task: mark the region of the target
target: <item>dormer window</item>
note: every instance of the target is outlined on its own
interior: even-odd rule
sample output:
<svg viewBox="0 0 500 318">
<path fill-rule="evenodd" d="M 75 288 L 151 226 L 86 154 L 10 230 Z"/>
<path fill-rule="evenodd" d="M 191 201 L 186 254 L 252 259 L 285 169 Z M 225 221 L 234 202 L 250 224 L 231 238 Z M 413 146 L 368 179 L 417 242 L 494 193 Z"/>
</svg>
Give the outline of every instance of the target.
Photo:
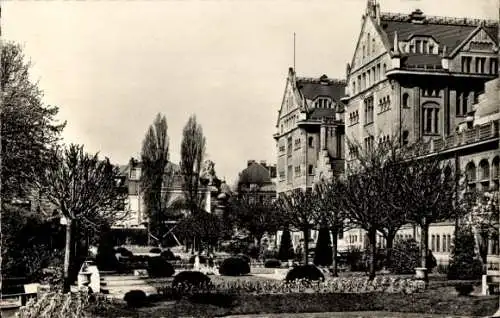
<svg viewBox="0 0 500 318">
<path fill-rule="evenodd" d="M 315 108 L 331 108 L 332 103 L 330 99 L 329 98 L 321 97 L 317 99 L 314 105 L 315 105 Z"/>
</svg>

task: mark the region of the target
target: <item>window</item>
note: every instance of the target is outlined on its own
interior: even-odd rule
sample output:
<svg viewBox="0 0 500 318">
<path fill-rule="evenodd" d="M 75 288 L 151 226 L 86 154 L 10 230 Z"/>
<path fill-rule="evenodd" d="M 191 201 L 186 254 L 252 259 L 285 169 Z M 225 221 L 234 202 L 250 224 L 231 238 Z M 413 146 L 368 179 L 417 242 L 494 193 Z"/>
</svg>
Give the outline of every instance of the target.
<svg viewBox="0 0 500 318">
<path fill-rule="evenodd" d="M 423 133 L 426 134 L 438 134 L 439 132 L 439 107 L 437 104 L 433 103 L 428 103 L 423 105 Z"/>
<path fill-rule="evenodd" d="M 497 74 L 498 70 L 498 59 L 496 58 L 490 58 L 490 74 Z"/>
<path fill-rule="evenodd" d="M 476 58 L 476 73 L 480 73 L 483 74 L 485 73 L 485 70 L 486 58 L 482 57 L 478 58 Z"/>
<path fill-rule="evenodd" d="M 377 64 L 377 81 L 380 80 L 381 77 L 380 74 L 381 69 L 380 64 Z"/>
<path fill-rule="evenodd" d="M 356 146 L 350 146 L 349 149 L 349 153 L 350 157 L 354 159 L 355 158 L 358 156 L 358 147 Z"/>
<path fill-rule="evenodd" d="M 350 123 L 351 125 L 356 124 L 359 122 L 359 116 L 358 111 L 354 111 L 349 114 Z"/>
<path fill-rule="evenodd" d="M 363 44 L 362 50 L 362 54 L 363 60 L 366 56 L 366 48 Z"/>
<path fill-rule="evenodd" d="M 421 43 L 423 43 L 419 40 L 416 40 L 416 53 L 422 53 L 421 50 Z"/>
<path fill-rule="evenodd" d="M 362 85 L 361 75 L 358 75 L 357 81 L 358 85 L 358 91 L 359 93 L 362 89 L 361 83 Z"/>
<path fill-rule="evenodd" d="M 293 175 L 292 174 L 293 170 L 291 169 L 293 169 L 292 165 L 290 165 L 286 168 L 288 168 L 287 175 L 287 183 L 292 183 L 292 179 Z"/>
<path fill-rule="evenodd" d="M 435 235 L 432 235 L 431 238 L 431 249 L 432 251 L 436 251 L 435 246 Z"/>
<path fill-rule="evenodd" d="M 456 115 L 459 116 L 464 116 L 466 115 L 468 111 L 469 101 L 469 92 L 463 92 L 457 91 L 456 106 Z"/>
<path fill-rule="evenodd" d="M 405 108 L 409 108 L 409 95 L 408 93 L 404 93 L 402 99 L 403 107 Z"/>
<path fill-rule="evenodd" d="M 429 45 L 429 54 L 434 54 L 434 45 L 430 44 Z"/>
<path fill-rule="evenodd" d="M 369 136 L 364 139 L 365 150 L 369 152 L 373 150 L 374 142 L 374 136 Z"/>
<path fill-rule="evenodd" d="M 373 116 L 374 100 L 373 96 L 366 98 L 364 101 L 365 121 L 365 124 L 369 124 L 373 122 Z"/>
<path fill-rule="evenodd" d="M 423 45 L 422 43 L 423 49 L 422 48 L 423 52 L 423 53 L 428 54 L 429 54 L 428 48 L 429 49 L 428 45 L 428 41 L 426 40 L 424 40 L 422 41 Z"/>
<path fill-rule="evenodd" d="M 314 173 L 314 169 L 313 165 L 309 165 L 308 168 L 308 173 L 309 175 L 313 175 Z"/>
<path fill-rule="evenodd" d="M 371 86 L 371 72 L 369 69 L 367 72 L 367 87 Z"/>
<path fill-rule="evenodd" d="M 443 235 L 442 240 L 443 238 L 442 246 L 443 252 L 448 252 L 447 250 L 447 246 L 446 235 Z"/>
<path fill-rule="evenodd" d="M 313 137 L 309 137 L 308 139 L 308 143 L 309 147 L 313 147 L 313 143 L 314 139 Z"/>
<path fill-rule="evenodd" d="M 462 57 L 462 72 L 466 73 L 470 73 L 471 71 L 472 57 Z"/>
<path fill-rule="evenodd" d="M 290 157 L 292 154 L 292 137 L 288 137 L 287 142 L 287 155 Z"/>
<path fill-rule="evenodd" d="M 295 177 L 299 177 L 301 174 L 300 166 L 295 166 L 294 170 L 295 176 Z"/>
<path fill-rule="evenodd" d="M 436 235 L 436 252 L 440 252 L 440 235 Z"/>
<path fill-rule="evenodd" d="M 356 81 L 353 81 L 352 84 L 352 93 L 353 95 L 356 94 Z"/>
<path fill-rule="evenodd" d="M 447 251 L 450 252 L 451 250 L 451 242 L 452 244 L 451 239 L 451 235 L 447 235 Z"/>
<path fill-rule="evenodd" d="M 469 162 L 466 167 L 466 174 L 467 182 L 475 182 L 476 180 L 476 167 L 474 163 L 473 162 Z"/>
<path fill-rule="evenodd" d="M 385 75 L 387 68 L 386 64 L 384 62 L 383 67 L 383 74 L 385 77 Z"/>
<path fill-rule="evenodd" d="M 375 40 L 376 39 L 372 38 L 372 53 L 375 53 Z"/>
<path fill-rule="evenodd" d="M 480 161 L 479 166 L 479 173 L 480 171 L 479 178 L 481 180 L 489 180 L 490 174 L 490 170 L 488 161 L 485 159 L 484 159 Z"/>
<path fill-rule="evenodd" d="M 415 53 L 415 45 L 411 44 L 410 44 L 409 48 L 409 52 L 411 53 Z"/>
<path fill-rule="evenodd" d="M 367 86 L 366 73 L 363 73 L 362 76 L 363 77 L 362 84 L 362 89 L 364 90 Z"/>
</svg>

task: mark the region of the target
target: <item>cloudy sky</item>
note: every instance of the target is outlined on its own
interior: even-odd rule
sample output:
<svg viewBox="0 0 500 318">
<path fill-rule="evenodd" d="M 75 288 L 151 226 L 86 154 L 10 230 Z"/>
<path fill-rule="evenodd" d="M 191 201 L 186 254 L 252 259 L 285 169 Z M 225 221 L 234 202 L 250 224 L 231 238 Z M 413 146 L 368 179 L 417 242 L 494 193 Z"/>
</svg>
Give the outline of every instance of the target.
<svg viewBox="0 0 500 318">
<path fill-rule="evenodd" d="M 65 141 L 84 144 L 90 152 L 99 151 L 117 163 L 126 163 L 131 156 L 139 156 L 142 138 L 158 111 L 166 115 L 169 126 L 171 160 L 178 163 L 182 129 L 190 114 L 196 114 L 207 138 L 207 157 L 215 162 L 218 175 L 232 182 L 250 159 L 275 161 L 275 144 L 272 138 L 289 66 L 293 65 L 293 32 L 297 33 L 296 56 L 297 73 L 304 76 L 319 76 L 323 74 L 336 78 L 345 77 L 346 62 L 350 60 L 361 25 L 361 18 L 366 6 L 366 0 L 266 0 L 110 1 L 26 1 L 6 0 L 2 8 L 2 32 L 5 39 L 21 43 L 34 64 L 31 74 L 45 92 L 45 103 L 60 106 L 60 119 L 69 121 L 64 134 Z M 409 13 L 418 8 L 431 15 L 489 18 L 498 18 L 498 0 L 380 0 L 382 11 Z"/>
</svg>

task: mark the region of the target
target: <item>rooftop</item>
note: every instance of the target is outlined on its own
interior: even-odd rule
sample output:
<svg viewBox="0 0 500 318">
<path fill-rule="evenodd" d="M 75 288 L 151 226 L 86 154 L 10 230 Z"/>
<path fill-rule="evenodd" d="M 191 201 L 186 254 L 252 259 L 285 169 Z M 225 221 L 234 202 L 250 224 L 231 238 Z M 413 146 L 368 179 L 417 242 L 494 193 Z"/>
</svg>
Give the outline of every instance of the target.
<svg viewBox="0 0 500 318">
<path fill-rule="evenodd" d="M 341 98 L 345 96 L 346 80 L 333 79 L 329 78 L 325 75 L 318 78 L 297 77 L 297 86 L 305 98 L 309 100 L 313 100 L 320 96 L 330 97 L 335 101 L 339 102 Z"/>
</svg>

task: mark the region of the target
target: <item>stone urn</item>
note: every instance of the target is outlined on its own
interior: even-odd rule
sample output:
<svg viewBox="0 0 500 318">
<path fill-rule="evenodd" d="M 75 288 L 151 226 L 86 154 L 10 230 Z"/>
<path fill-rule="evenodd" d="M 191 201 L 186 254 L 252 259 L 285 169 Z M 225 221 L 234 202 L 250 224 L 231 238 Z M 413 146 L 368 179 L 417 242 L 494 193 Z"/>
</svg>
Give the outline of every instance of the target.
<svg viewBox="0 0 500 318">
<path fill-rule="evenodd" d="M 423 267 L 418 267 L 416 268 L 415 269 L 415 275 L 416 279 L 423 280 L 425 279 L 427 271 L 427 268 Z"/>
</svg>

